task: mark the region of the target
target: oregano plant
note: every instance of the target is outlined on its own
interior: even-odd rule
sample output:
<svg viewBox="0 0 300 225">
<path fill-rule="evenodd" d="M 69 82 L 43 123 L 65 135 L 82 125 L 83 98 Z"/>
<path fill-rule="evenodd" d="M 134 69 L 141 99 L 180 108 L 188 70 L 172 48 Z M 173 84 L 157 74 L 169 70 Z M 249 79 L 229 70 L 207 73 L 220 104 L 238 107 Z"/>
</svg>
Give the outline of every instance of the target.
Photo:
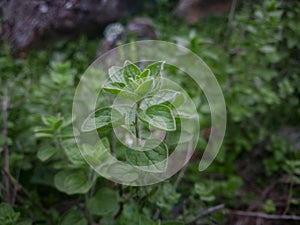
<svg viewBox="0 0 300 225">
<path fill-rule="evenodd" d="M 102 156 L 111 152 L 120 161 L 127 163 L 143 172 L 162 173 L 167 170 L 168 162 L 168 158 L 171 153 L 170 147 L 175 146 L 180 142 L 189 143 L 192 138 L 193 125 L 189 126 L 190 130 L 182 130 L 182 124 L 184 120 L 194 121 L 188 113 L 188 108 L 187 99 L 184 93 L 180 90 L 173 87 L 170 81 L 163 78 L 162 73 L 164 66 L 164 62 L 160 61 L 149 63 L 145 65 L 145 62 L 135 64 L 126 60 L 123 67 L 112 66 L 108 71 L 109 79 L 103 86 L 100 97 L 109 96 L 113 99 L 108 106 L 97 108 L 85 119 L 81 127 L 81 132 L 85 133 L 97 131 L 100 137 L 102 151 L 98 151 Z"/>
</svg>

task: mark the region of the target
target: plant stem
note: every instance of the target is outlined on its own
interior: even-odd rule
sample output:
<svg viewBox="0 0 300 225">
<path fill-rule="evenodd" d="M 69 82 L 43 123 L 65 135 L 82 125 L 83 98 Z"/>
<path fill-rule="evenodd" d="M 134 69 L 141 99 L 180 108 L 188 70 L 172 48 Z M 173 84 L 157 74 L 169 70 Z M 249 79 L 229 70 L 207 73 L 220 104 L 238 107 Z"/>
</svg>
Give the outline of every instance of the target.
<svg viewBox="0 0 300 225">
<path fill-rule="evenodd" d="M 89 211 L 87 207 L 87 205 L 89 198 L 89 193 L 86 193 L 84 196 L 84 204 L 85 202 L 84 206 L 84 210 L 87 218 L 89 222 L 89 224 L 92 224 L 93 222 L 93 218 L 91 214 L 90 215 Z"/>
<path fill-rule="evenodd" d="M 121 215 L 124 207 L 124 202 L 122 201 L 121 200 L 119 209 L 116 213 L 116 214 L 113 215 L 113 218 L 116 219 Z M 123 195 L 123 188 L 121 184 L 117 184 L 117 186 L 119 191 L 119 195 L 122 199 Z"/>
<path fill-rule="evenodd" d="M 39 201 L 33 196 L 31 194 L 26 188 L 21 185 L 17 179 L 13 177 L 10 173 L 7 173 L 7 172 L 4 168 L 0 167 L 1 172 L 5 175 L 15 187 L 15 189 L 20 190 L 20 192 L 23 192 L 33 205 L 35 205 L 36 208 L 40 209 L 42 213 L 46 216 L 50 215 L 49 214 L 47 211 Z M 51 221 L 51 218 L 50 219 Z"/>
<path fill-rule="evenodd" d="M 224 204 L 219 204 L 221 205 L 218 205 L 204 209 L 199 212 L 199 213 L 194 219 L 187 223 L 188 224 L 194 224 L 195 222 L 203 217 L 204 217 L 214 212 L 224 209 Z"/>
<path fill-rule="evenodd" d="M 111 150 L 112 154 L 115 154 L 116 152 L 116 140 L 117 142 L 116 136 L 114 132 L 112 132 L 111 141 Z"/>
<path fill-rule="evenodd" d="M 233 27 L 234 17 L 234 16 L 236 9 L 237 4 L 237 0 L 233 0 L 231 6 L 230 14 L 229 15 L 227 28 L 226 33 L 226 37 L 229 41 L 231 34 L 230 36 Z"/>
<path fill-rule="evenodd" d="M 183 178 L 188 165 L 188 163 L 186 163 L 184 167 L 183 167 L 178 175 L 178 176 L 174 184 L 173 185 L 174 189 L 176 190 L 178 187 Z M 161 212 L 160 209 L 157 209 L 154 214 L 153 219 L 155 222 L 159 217 Z M 189 152 L 193 151 L 192 146 L 192 142 L 190 142 L 188 147 L 188 151 L 186 152 L 191 153 Z"/>
<path fill-rule="evenodd" d="M 4 170 L 6 174 L 10 174 L 9 156 L 8 139 L 8 130 L 7 126 L 8 120 L 8 89 L 6 84 L 3 89 L 2 111 L 2 120 L 3 124 L 2 133 L 4 142 L 3 146 L 4 160 Z M 3 185 L 4 183 L 5 194 L 4 199 L 7 203 L 12 204 L 12 202 L 10 190 L 10 182 L 9 177 L 4 174 L 3 175 Z"/>
<path fill-rule="evenodd" d="M 290 207 L 292 196 L 293 189 L 294 183 L 293 179 L 289 187 L 289 192 L 286 204 L 286 207 L 283 214 L 284 214 L 284 215 L 288 213 L 290 209 Z"/>
<path fill-rule="evenodd" d="M 224 213 L 228 214 L 237 215 L 235 216 L 250 217 L 261 218 L 267 220 L 277 220 L 275 221 L 284 220 L 289 220 L 300 221 L 300 216 L 294 215 L 283 215 L 271 214 L 267 214 L 259 212 L 244 211 L 236 210 L 224 210 Z"/>
<path fill-rule="evenodd" d="M 136 113 L 135 114 L 135 130 L 136 140 L 136 144 L 138 144 L 140 136 L 139 133 L 139 126 L 137 113 Z M 140 102 L 137 102 L 136 111 L 137 112 L 137 110 L 138 110 L 140 106 Z"/>
</svg>

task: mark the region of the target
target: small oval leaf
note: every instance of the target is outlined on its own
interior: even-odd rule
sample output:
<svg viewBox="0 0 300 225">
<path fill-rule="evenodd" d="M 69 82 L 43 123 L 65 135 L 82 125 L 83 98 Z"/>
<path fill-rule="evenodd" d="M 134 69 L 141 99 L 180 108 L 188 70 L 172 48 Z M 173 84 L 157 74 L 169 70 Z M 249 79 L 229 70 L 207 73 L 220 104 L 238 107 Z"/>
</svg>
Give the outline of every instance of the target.
<svg viewBox="0 0 300 225">
<path fill-rule="evenodd" d="M 123 83 L 117 82 L 113 82 L 111 83 L 110 83 L 107 85 L 103 87 L 103 91 L 104 90 L 113 94 L 117 94 L 122 91 L 125 86 L 125 84 Z"/>
<path fill-rule="evenodd" d="M 74 209 L 70 209 L 61 219 L 61 222 L 58 224 L 63 225 L 87 225 L 88 223 L 82 212 L 79 211 Z"/>
<path fill-rule="evenodd" d="M 150 76 L 156 78 L 161 76 L 161 71 L 163 70 L 163 66 L 165 62 L 161 61 L 157 62 L 155 62 L 149 65 L 145 68 L 145 70 L 149 69 L 150 71 Z"/>
<path fill-rule="evenodd" d="M 147 80 L 141 84 L 140 84 L 136 90 L 136 94 L 142 97 L 144 96 L 151 91 L 153 87 L 153 84 L 154 80 L 152 79 L 148 79 L 150 80 Z"/>
<path fill-rule="evenodd" d="M 176 130 L 176 123 L 175 118 L 171 110 L 168 106 L 162 105 L 154 105 L 149 107 L 144 111 L 140 109 L 137 110 L 137 114 L 140 120 L 146 123 L 155 128 L 162 130 L 168 131 L 172 131 Z"/>
<path fill-rule="evenodd" d="M 57 151 L 57 149 L 51 146 L 47 146 L 40 148 L 37 154 L 37 156 L 41 161 L 45 161 L 51 158 Z"/>
<path fill-rule="evenodd" d="M 54 178 L 54 183 L 57 189 L 62 192 L 69 194 L 67 195 L 78 194 L 84 194 L 88 192 L 91 187 L 93 183 L 92 181 L 89 181 L 87 175 L 82 172 L 83 171 L 77 171 L 65 170 L 56 174 Z"/>
<path fill-rule="evenodd" d="M 160 173 L 165 171 L 167 167 L 168 157 L 168 150 L 167 146 L 163 143 L 162 143 L 158 145 L 158 146 L 151 150 L 144 151 L 140 151 L 128 149 L 126 152 L 126 158 L 128 162 L 134 166 L 138 166 L 139 168 L 140 169 L 149 172 L 156 172 Z"/>
<path fill-rule="evenodd" d="M 137 66 L 131 62 L 130 61 L 126 61 L 123 68 L 123 72 L 124 80 L 128 83 L 130 82 L 130 78 L 134 80 L 141 74 L 141 71 L 138 66 Z"/>
<path fill-rule="evenodd" d="M 110 78 L 112 82 L 125 83 L 125 81 L 123 75 L 123 68 L 118 66 L 111 66 L 113 67 L 109 68 L 108 73 Z"/>
<path fill-rule="evenodd" d="M 106 188 L 101 188 L 101 189 L 97 191 L 94 197 L 90 198 L 87 203 L 87 207 L 90 213 L 94 215 L 100 216 L 108 214 L 113 212 L 117 209 L 119 200 L 119 195 L 117 191 Z"/>
<path fill-rule="evenodd" d="M 106 107 L 97 110 L 89 115 L 85 121 L 83 123 L 81 129 L 82 132 L 89 132 L 98 129 L 103 128 L 107 128 L 111 127 L 111 125 L 113 122 L 115 126 L 119 120 L 120 122 L 123 118 L 122 114 L 117 110 L 110 107 Z"/>
</svg>

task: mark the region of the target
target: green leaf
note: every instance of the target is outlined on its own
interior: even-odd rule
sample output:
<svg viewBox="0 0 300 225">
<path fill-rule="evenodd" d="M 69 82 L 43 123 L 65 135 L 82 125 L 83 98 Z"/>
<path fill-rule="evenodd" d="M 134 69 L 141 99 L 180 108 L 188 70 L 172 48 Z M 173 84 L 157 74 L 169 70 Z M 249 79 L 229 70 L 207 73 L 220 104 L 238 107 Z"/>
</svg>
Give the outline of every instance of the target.
<svg viewBox="0 0 300 225">
<path fill-rule="evenodd" d="M 145 69 L 139 76 L 139 78 L 147 78 L 150 74 L 150 70 L 149 69 Z"/>
<path fill-rule="evenodd" d="M 65 147 L 65 152 L 69 160 L 75 165 L 81 166 L 82 165 L 86 165 L 86 163 L 83 158 L 81 154 L 79 149 L 76 144 L 70 144 Z"/>
<path fill-rule="evenodd" d="M 109 154 L 110 148 L 109 144 L 109 140 L 107 138 L 103 138 L 100 140 L 94 145 L 83 144 L 83 151 L 82 153 L 84 158 L 88 163 L 94 167 L 96 167 L 103 163 L 102 162 L 106 159 Z"/>
<path fill-rule="evenodd" d="M 193 134 L 190 132 L 185 130 L 177 129 L 179 128 L 181 124 L 179 123 L 176 124 L 177 128 L 176 131 L 168 132 L 167 139 L 166 137 L 165 143 L 169 146 L 177 146 L 179 144 L 187 143 L 191 141 L 193 137 Z"/>
<path fill-rule="evenodd" d="M 161 72 L 163 69 L 164 62 L 162 61 L 158 61 L 160 62 L 156 62 L 149 65 L 145 68 L 145 70 L 149 69 L 150 71 L 150 76 L 156 78 L 161 76 Z"/>
<path fill-rule="evenodd" d="M 131 91 L 137 89 L 139 85 L 136 80 L 132 79 L 134 78 L 129 78 L 128 83 L 127 89 Z"/>
<path fill-rule="evenodd" d="M 259 49 L 262 53 L 266 53 L 267 54 L 276 52 L 276 48 L 274 46 L 266 45 L 264 46 Z"/>
<path fill-rule="evenodd" d="M 63 123 L 63 118 L 60 117 L 62 116 L 42 116 L 42 120 L 45 125 L 50 126 L 55 130 L 59 128 Z"/>
<path fill-rule="evenodd" d="M 47 133 L 41 132 L 37 132 L 36 134 L 35 132 L 35 137 L 38 139 L 49 139 L 53 138 L 54 134 L 53 136 L 53 133 Z"/>
<path fill-rule="evenodd" d="M 141 166 L 144 168 L 140 168 L 145 171 L 156 172 L 164 172 L 167 166 L 168 152 L 168 148 L 163 142 L 153 149 L 144 151 L 141 151 L 129 149 L 126 152 L 126 158 L 128 162 L 134 166 Z"/>
<path fill-rule="evenodd" d="M 175 108 L 179 106 L 184 103 L 185 100 L 183 94 L 177 91 L 166 89 L 160 91 L 157 93 L 155 93 L 155 95 L 148 97 L 143 100 L 143 104 L 144 104 L 148 107 L 153 105 L 166 104 L 170 104 Z"/>
<path fill-rule="evenodd" d="M 184 223 L 175 221 L 166 221 L 168 222 L 163 222 L 162 225 L 184 225 Z"/>
<path fill-rule="evenodd" d="M 51 146 L 44 146 L 46 147 L 42 147 L 38 150 L 37 155 L 37 156 L 41 161 L 45 161 L 51 158 L 54 154 L 58 152 L 59 151 L 55 148 Z"/>
<path fill-rule="evenodd" d="M 172 131 L 176 130 L 176 125 L 174 116 L 171 110 L 168 106 L 162 105 L 154 105 L 149 107 L 148 107 L 145 112 L 140 109 L 137 110 L 137 114 L 140 120 L 153 127 L 162 130 L 168 131 Z"/>
<path fill-rule="evenodd" d="M 112 213 L 118 208 L 119 196 L 118 192 L 117 191 L 106 188 L 102 188 L 96 192 L 95 196 L 89 199 L 87 203 L 87 207 L 90 213 L 97 216 L 100 216 Z"/>
<path fill-rule="evenodd" d="M 154 81 L 153 79 L 148 79 L 150 80 L 147 80 L 141 84 L 140 84 L 136 90 L 136 94 L 142 97 L 146 95 L 148 93 L 153 89 L 153 85 Z"/>
<path fill-rule="evenodd" d="M 141 215 L 139 218 L 139 225 L 155 225 L 158 224 L 154 222 L 150 219 L 145 216 Z"/>
<path fill-rule="evenodd" d="M 78 194 L 84 194 L 88 192 L 91 187 L 93 183 L 93 181 L 89 181 L 87 175 L 82 171 L 77 171 L 65 170 L 56 174 L 54 178 L 54 183 L 57 189 L 62 192 L 69 194 L 67 195 Z"/>
<path fill-rule="evenodd" d="M 123 118 L 122 114 L 117 110 L 110 107 L 106 107 L 97 110 L 89 115 L 85 121 L 84 121 L 82 126 L 81 128 L 82 132 L 87 132 L 102 128 L 110 128 L 112 123 L 117 124 L 117 122 L 121 121 Z M 112 117 L 113 115 L 113 119 Z"/>
<path fill-rule="evenodd" d="M 32 225 L 32 221 L 30 219 L 26 219 L 22 221 L 20 221 L 15 225 Z"/>
<path fill-rule="evenodd" d="M 55 132 L 56 131 L 51 128 L 50 128 L 46 127 L 48 128 L 42 127 L 37 127 L 33 129 L 35 130 L 34 131 L 35 133 L 39 133 L 54 134 Z"/>
<path fill-rule="evenodd" d="M 3 225 L 16 225 L 14 224 L 18 221 L 20 214 L 20 213 L 14 211 L 14 210 L 9 204 L 5 203 L 1 203 L 0 206 L 0 224 Z"/>
<path fill-rule="evenodd" d="M 170 210 L 172 209 L 173 205 L 177 203 L 179 199 L 180 195 L 180 194 L 176 192 L 176 190 L 173 185 L 172 185 L 169 183 L 163 183 L 156 192 L 152 195 L 148 197 L 148 198 L 150 202 L 155 204 L 160 208 Z"/>
<path fill-rule="evenodd" d="M 113 94 L 117 94 L 122 91 L 125 86 L 125 84 L 118 82 L 114 82 L 110 83 L 107 85 L 103 87 L 103 91 L 104 90 Z"/>
<path fill-rule="evenodd" d="M 113 66 L 108 70 L 109 76 L 112 82 L 122 83 L 126 83 L 125 82 L 123 75 L 123 68 L 121 67 L 115 66 Z"/>
<path fill-rule="evenodd" d="M 66 213 L 62 218 L 60 222 L 60 225 L 86 225 L 88 224 L 87 220 L 84 216 L 83 213 L 77 210 L 73 209 L 72 209 Z"/>
<path fill-rule="evenodd" d="M 132 88 L 126 87 L 126 90 L 121 91 L 118 95 L 118 101 L 120 102 L 121 100 L 126 102 L 130 101 L 128 102 L 132 103 L 132 101 L 137 101 L 135 100 L 139 98 L 138 97 L 134 91 L 137 88 Z"/>
<path fill-rule="evenodd" d="M 126 182 L 130 183 L 134 181 L 138 178 L 138 173 L 137 173 L 127 166 L 117 163 L 116 164 L 110 165 L 110 167 L 108 169 L 108 173 L 112 175 L 114 177 L 118 179 L 124 181 L 122 182 Z"/>
<path fill-rule="evenodd" d="M 201 183 L 197 183 L 196 185 L 195 183 L 195 190 L 196 194 L 198 194 L 199 195 L 201 200 L 207 202 L 211 202 L 215 200 L 215 197 L 213 193 L 214 192 L 214 188 L 213 186 Z"/>
<path fill-rule="evenodd" d="M 215 200 L 215 196 L 213 195 L 210 195 L 206 196 L 200 196 L 200 199 L 205 202 L 213 202 Z"/>
<path fill-rule="evenodd" d="M 130 78 L 134 80 L 136 80 L 136 79 L 141 73 L 141 72 L 138 66 L 137 66 L 129 61 L 126 61 L 123 68 L 123 75 L 126 82 L 128 83 L 130 82 Z"/>
<path fill-rule="evenodd" d="M 139 218 L 141 214 L 140 211 L 140 205 L 137 204 L 137 201 L 130 201 L 126 203 L 128 204 L 124 204 L 122 214 L 122 223 L 123 225 L 132 224 L 138 224 L 139 222 Z"/>
<path fill-rule="evenodd" d="M 272 199 L 267 199 L 269 200 L 266 200 L 264 207 L 264 211 L 267 213 L 272 213 L 276 212 L 276 206 L 273 201 Z"/>
</svg>

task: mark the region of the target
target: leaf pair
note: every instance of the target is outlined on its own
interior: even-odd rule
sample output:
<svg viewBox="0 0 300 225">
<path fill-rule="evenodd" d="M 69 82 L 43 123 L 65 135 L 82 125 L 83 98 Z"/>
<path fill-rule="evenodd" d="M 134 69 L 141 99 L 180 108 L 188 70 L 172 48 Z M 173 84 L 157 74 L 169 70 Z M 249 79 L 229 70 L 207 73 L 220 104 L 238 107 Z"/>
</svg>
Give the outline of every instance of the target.
<svg viewBox="0 0 300 225">
<path fill-rule="evenodd" d="M 112 127 L 113 124 L 118 124 L 122 122 L 124 118 L 122 114 L 117 110 L 111 107 L 105 107 L 97 110 L 89 115 L 82 124 L 81 131 L 85 132 L 89 132 L 98 129 L 104 129 Z"/>
<path fill-rule="evenodd" d="M 109 70 L 109 76 L 111 81 L 103 87 L 104 90 L 113 94 L 118 94 L 123 91 L 128 92 L 132 92 L 131 96 L 135 97 L 141 97 L 154 89 L 159 81 L 157 83 L 155 80 L 161 78 L 161 71 L 163 66 L 163 62 L 156 62 L 148 65 L 142 72 L 138 66 L 126 60 L 123 67 L 112 66 Z"/>
<path fill-rule="evenodd" d="M 110 78 L 112 82 L 127 83 L 131 82 L 129 81 L 131 80 L 135 80 L 147 78 L 147 77 L 158 78 L 160 77 L 164 62 L 161 61 L 155 62 L 149 65 L 148 65 L 142 72 L 138 66 L 129 61 L 125 61 L 124 65 L 123 67 L 113 66 L 109 69 L 108 73 Z"/>
<path fill-rule="evenodd" d="M 167 167 L 168 157 L 168 148 L 163 142 L 154 148 L 150 150 L 142 151 L 133 150 L 129 149 L 126 152 L 126 158 L 129 163 L 134 166 L 138 166 L 140 170 L 146 171 L 149 172 L 163 172 L 165 171 Z"/>
<path fill-rule="evenodd" d="M 168 106 L 164 105 L 154 105 L 149 107 L 144 111 L 141 109 L 137 109 L 137 114 L 139 119 L 146 124 L 158 129 L 166 131 L 172 131 L 176 130 L 176 125 L 175 118 L 172 111 Z M 98 129 L 102 129 L 111 127 L 113 123 L 116 125 L 121 124 L 124 118 L 122 114 L 117 110 L 110 107 L 107 107 L 96 110 L 93 114 L 92 112 L 84 122 L 81 129 L 84 132 L 89 132 Z M 112 115 L 112 110 L 114 111 Z"/>
<path fill-rule="evenodd" d="M 168 106 L 164 105 L 160 104 L 162 105 L 153 105 L 149 107 L 145 110 L 139 109 L 137 109 L 137 114 L 139 119 L 145 123 L 155 128 L 166 131 L 172 131 L 176 130 L 176 125 L 175 118 L 172 111 Z"/>
<path fill-rule="evenodd" d="M 136 113 L 139 119 L 146 124 L 158 129 L 166 131 L 172 131 L 176 130 L 176 126 L 175 117 L 171 109 L 167 105 L 159 104 L 157 105 L 151 105 L 145 110 L 138 108 Z M 121 125 L 123 120 L 124 120 L 124 116 L 118 110 L 111 107 L 106 107 L 97 110 L 89 115 L 85 121 L 84 121 L 81 129 L 83 132 L 87 132 L 92 131 L 98 129 L 103 129 L 112 127 L 112 124 L 117 125 Z"/>
</svg>

